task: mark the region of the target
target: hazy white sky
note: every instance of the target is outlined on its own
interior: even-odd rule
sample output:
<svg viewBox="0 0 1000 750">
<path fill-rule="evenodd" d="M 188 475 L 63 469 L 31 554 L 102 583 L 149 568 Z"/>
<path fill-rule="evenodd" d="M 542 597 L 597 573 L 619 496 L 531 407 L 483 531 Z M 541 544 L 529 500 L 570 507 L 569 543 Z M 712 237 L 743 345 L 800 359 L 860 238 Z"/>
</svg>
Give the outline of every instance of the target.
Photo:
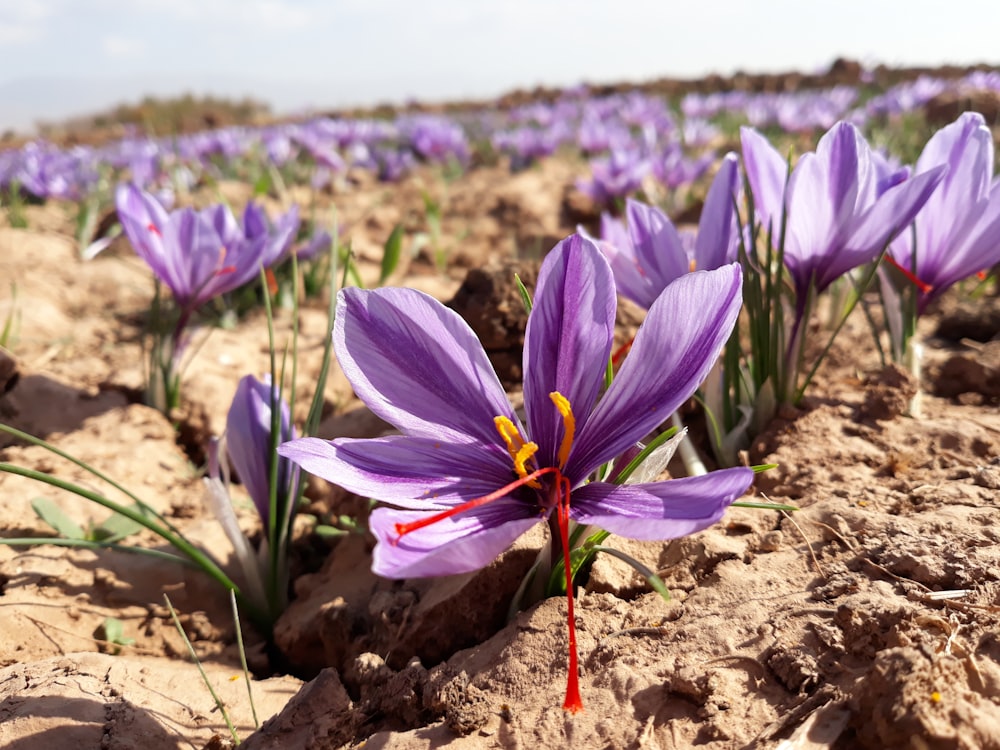
<svg viewBox="0 0 1000 750">
<path fill-rule="evenodd" d="M 24 127 L 36 119 L 96 109 L 146 93 L 207 92 L 254 95 L 285 111 L 318 106 L 493 95 L 518 86 L 599 82 L 746 70 L 817 69 L 839 55 L 894 64 L 1000 62 L 1000 2 L 993 0 L 844 0 L 840 2 L 741 0 L 505 0 L 115 0 L 0 0 L 0 127 Z"/>
</svg>

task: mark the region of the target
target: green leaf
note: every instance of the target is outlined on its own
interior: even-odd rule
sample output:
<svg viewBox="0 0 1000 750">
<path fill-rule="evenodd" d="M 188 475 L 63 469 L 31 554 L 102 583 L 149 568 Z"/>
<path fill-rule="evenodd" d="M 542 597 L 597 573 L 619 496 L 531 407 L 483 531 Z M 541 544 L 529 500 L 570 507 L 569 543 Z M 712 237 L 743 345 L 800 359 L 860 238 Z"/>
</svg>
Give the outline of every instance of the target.
<svg viewBox="0 0 1000 750">
<path fill-rule="evenodd" d="M 134 521 L 118 513 L 114 513 L 101 523 L 92 529 L 91 537 L 97 541 L 109 542 L 117 542 L 140 531 L 143 527 Z M 141 508 L 134 506 L 136 511 L 141 512 Z"/>
<path fill-rule="evenodd" d="M 271 174 L 265 170 L 258 177 L 253 186 L 253 195 L 256 197 L 267 195 L 271 191 L 273 184 Z"/>
<path fill-rule="evenodd" d="M 532 310 L 532 300 L 530 295 L 519 275 L 515 273 L 515 283 L 522 300 L 526 313 L 530 314 Z"/>
<path fill-rule="evenodd" d="M 792 512 L 800 510 L 800 507 L 785 504 L 766 502 L 737 501 L 731 504 L 731 507 L 738 507 L 754 509 L 773 510 Z"/>
<path fill-rule="evenodd" d="M 379 281 L 379 285 L 384 284 L 387 279 L 397 267 L 401 256 L 402 242 L 404 231 L 403 224 L 397 223 L 394 227 L 384 246 L 384 251 L 382 259 Z"/>
<path fill-rule="evenodd" d="M 641 575 L 645 578 L 647 582 L 653 590 L 660 594 L 665 601 L 670 601 L 671 597 L 669 591 L 661 578 L 653 571 L 646 566 L 625 553 L 614 548 L 602 546 L 596 546 L 591 549 L 595 552 L 603 552 L 619 559 L 631 566 Z"/>
<path fill-rule="evenodd" d="M 83 540 L 90 538 L 81 526 L 67 516 L 58 505 L 48 498 L 40 497 L 32 501 L 31 506 L 38 517 L 66 538 Z"/>
</svg>

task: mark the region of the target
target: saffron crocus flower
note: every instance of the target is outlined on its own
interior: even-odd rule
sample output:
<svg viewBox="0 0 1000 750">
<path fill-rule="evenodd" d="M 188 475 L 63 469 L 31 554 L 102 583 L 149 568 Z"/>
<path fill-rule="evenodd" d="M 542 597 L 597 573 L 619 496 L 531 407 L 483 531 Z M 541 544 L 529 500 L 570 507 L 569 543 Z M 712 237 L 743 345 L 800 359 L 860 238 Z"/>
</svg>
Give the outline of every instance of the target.
<svg viewBox="0 0 1000 750">
<path fill-rule="evenodd" d="M 233 237 L 236 242 L 243 242 L 256 250 L 256 245 L 262 245 L 260 252 L 260 263 L 266 268 L 278 264 L 290 254 L 299 226 L 298 208 L 295 204 L 272 225 L 262 207 L 250 201 L 244 209 L 243 220 L 240 234 Z"/>
<path fill-rule="evenodd" d="M 263 382 L 249 375 L 240 380 L 227 417 L 226 442 L 231 464 L 255 505 L 266 533 L 270 520 L 270 461 L 272 441 L 272 391 L 276 390 L 267 379 Z M 290 508 L 297 473 L 286 459 L 279 459 L 276 494 L 279 508 Z M 281 399 L 279 416 L 280 444 L 293 439 L 297 436 L 291 423 L 288 405 Z"/>
<path fill-rule="evenodd" d="M 916 217 L 914 232 L 901 234 L 893 243 L 890 251 L 892 260 L 919 280 L 917 307 L 921 313 L 931 301 L 955 283 L 1000 262 L 1000 184 L 993 179 L 994 147 L 991 131 L 979 113 L 965 113 L 955 122 L 936 132 L 927 143 L 915 166 L 916 177 L 947 165 L 948 171 L 937 191 L 933 193 Z"/>
<path fill-rule="evenodd" d="M 607 206 L 612 205 L 616 199 L 621 199 L 641 186 L 643 180 L 650 170 L 650 161 L 637 148 L 620 148 L 611 150 L 607 157 L 592 159 L 591 164 L 592 175 L 589 180 L 577 180 L 577 188 L 588 196 L 597 204 Z"/>
<path fill-rule="evenodd" d="M 276 456 L 272 449 L 275 444 L 295 438 L 287 405 L 267 378 L 262 382 L 251 375 L 240 380 L 228 414 L 225 442 L 230 462 L 254 503 L 262 522 L 264 540 L 256 552 L 240 528 L 229 494 L 229 471 L 219 452 L 219 441 L 213 441 L 209 448 L 209 476 L 205 479 L 209 504 L 230 541 L 243 572 L 246 586 L 245 595 L 273 622 L 286 607 L 288 578 L 287 553 L 289 535 L 298 495 L 298 469 L 287 460 Z M 272 439 L 272 399 L 280 404 L 278 441 Z M 273 509 L 271 502 L 270 468 L 273 460 L 278 460 Z"/>
<path fill-rule="evenodd" d="M 651 308 L 617 377 L 598 401 L 612 345 L 615 316 L 615 288 L 611 269 L 595 244 L 578 234 L 561 241 L 543 262 L 526 331 L 523 366 L 526 425 L 520 422 L 474 333 L 459 316 L 429 296 L 408 288 L 346 289 L 339 293 L 334 341 L 337 358 L 358 395 L 373 412 L 398 428 L 403 434 L 373 439 L 299 439 L 278 448 L 303 468 L 355 492 L 394 505 L 374 510 L 369 525 L 378 542 L 373 553 L 373 571 L 393 579 L 465 573 L 485 566 L 529 528 L 547 519 L 567 556 L 569 520 L 637 539 L 668 539 L 692 533 L 714 523 L 753 480 L 750 468 L 727 469 L 702 476 L 632 485 L 589 481 L 597 468 L 619 456 L 670 416 L 697 388 L 716 359 L 733 326 L 741 304 L 741 271 L 737 265 L 686 275 L 668 287 Z M 580 711 L 571 585 L 567 585 L 570 635 L 570 669 L 565 709 Z"/>
<path fill-rule="evenodd" d="M 116 190 L 116 207 L 123 229 L 137 253 L 152 269 L 158 278 L 170 288 L 180 309 L 188 312 L 214 297 L 237 288 L 257 277 L 262 266 L 268 265 L 281 244 L 290 242 L 298 222 L 296 213 L 291 220 L 287 217 L 279 224 L 278 235 L 272 235 L 265 227 L 266 222 L 256 210 L 250 208 L 245 216 L 245 224 L 242 228 L 225 205 L 218 205 L 199 211 L 188 208 L 168 213 L 154 197 L 131 184 L 122 184 Z"/>
<path fill-rule="evenodd" d="M 787 162 L 758 132 L 746 127 L 741 129 L 744 164 L 751 187 L 755 207 L 766 231 L 769 227 L 777 243 L 784 223 L 784 260 L 795 286 L 798 303 L 803 304 L 811 284 L 819 293 L 849 270 L 875 260 L 891 240 L 910 224 L 942 178 L 944 167 L 934 168 L 892 187 L 877 195 L 878 176 L 873 165 L 869 146 L 855 126 L 840 121 L 820 139 L 816 152 L 802 155 L 786 182 Z"/>
<path fill-rule="evenodd" d="M 619 293 L 647 309 L 670 283 L 694 269 L 711 270 L 735 261 L 739 244 L 734 199 L 739 190 L 738 160 L 733 152 L 725 156 L 707 195 L 694 242 L 686 242 L 665 213 L 658 208 L 630 199 L 626 201 L 627 228 L 619 221 L 606 214 L 602 215 L 600 248 L 609 260 Z"/>
</svg>

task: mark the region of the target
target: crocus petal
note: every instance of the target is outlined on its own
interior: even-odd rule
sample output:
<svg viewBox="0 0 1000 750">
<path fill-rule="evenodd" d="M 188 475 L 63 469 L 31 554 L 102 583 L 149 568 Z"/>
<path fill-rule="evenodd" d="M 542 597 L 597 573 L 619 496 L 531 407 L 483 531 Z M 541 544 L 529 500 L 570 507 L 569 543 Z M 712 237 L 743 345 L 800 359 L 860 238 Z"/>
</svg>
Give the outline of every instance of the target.
<svg viewBox="0 0 1000 750">
<path fill-rule="evenodd" d="M 909 225 L 938 185 L 945 171 L 943 166 L 918 175 L 885 191 L 870 209 L 854 222 L 851 233 L 844 242 L 842 250 L 827 259 L 821 272 L 816 279 L 817 291 L 822 291 L 831 283 L 849 270 L 875 259 L 884 248 Z"/>
<path fill-rule="evenodd" d="M 610 267 L 594 243 L 579 235 L 573 235 L 558 244 L 547 256 L 540 271 L 532 311 L 527 326 L 524 347 L 524 399 L 530 437 L 540 448 L 535 458 L 541 466 L 557 465 L 556 457 L 565 431 L 563 419 L 550 398 L 550 393 L 557 391 L 567 399 L 574 410 L 577 430 L 581 429 L 599 393 L 613 342 L 616 303 L 614 281 Z"/>
<path fill-rule="evenodd" d="M 211 298 L 216 292 L 214 279 L 222 267 L 224 249 L 209 216 L 189 209 L 183 209 L 172 214 L 163 230 L 164 246 L 175 250 L 167 256 L 168 263 L 162 280 L 170 286 L 181 307 L 194 307 Z"/>
<path fill-rule="evenodd" d="M 163 229 L 168 220 L 168 212 L 150 195 L 129 183 L 119 185 L 115 195 L 118 218 L 126 235 L 136 252 L 152 269 L 158 278 L 163 279 L 167 276 L 168 260 L 162 237 Z"/>
<path fill-rule="evenodd" d="M 339 292 L 334 337 L 337 359 L 356 393 L 375 414 L 407 434 L 451 442 L 501 444 L 493 419 L 503 415 L 518 424 L 517 418 L 482 347 L 471 328 L 461 317 L 428 295 L 412 289 L 392 288 L 365 290 L 350 287 Z"/>
<path fill-rule="evenodd" d="M 290 459 L 310 473 L 333 482 L 358 495 L 384 501 L 401 507 L 419 510 L 437 510 L 489 494 L 511 482 L 510 458 L 497 447 L 478 444 L 444 443 L 429 439 L 405 436 L 391 436 L 383 438 L 365 439 L 340 438 L 330 441 L 314 438 L 304 438 L 281 444 L 279 454 Z"/>
<path fill-rule="evenodd" d="M 253 376 L 245 376 L 239 383 L 227 416 L 226 443 L 231 463 L 255 505 L 266 529 L 269 513 L 270 491 L 268 455 L 270 451 L 271 413 L 269 386 L 256 380 Z"/>
<path fill-rule="evenodd" d="M 764 231 L 771 230 L 776 242 L 781 226 L 781 219 L 783 211 L 785 187 L 788 174 L 788 163 L 771 145 L 766 138 L 751 128 L 741 127 L 740 131 L 741 143 L 744 166 L 754 200 L 755 209 L 760 216 Z"/>
<path fill-rule="evenodd" d="M 373 550 L 372 572 L 389 578 L 430 577 L 470 572 L 485 567 L 526 531 L 539 522 L 540 516 L 529 505 L 513 501 L 500 500 L 473 510 L 456 515 L 399 537 L 396 525 L 410 523 L 425 518 L 427 514 L 383 508 L 374 509 L 369 519 L 369 527 L 379 542 Z"/>
<path fill-rule="evenodd" d="M 686 274 L 667 287 L 650 309 L 618 374 L 582 430 L 578 433 L 564 473 L 578 483 L 598 466 L 620 454 L 669 417 L 703 382 L 731 332 L 742 304 L 742 273 L 737 263 L 719 269 Z"/>
<path fill-rule="evenodd" d="M 629 234 L 639 266 L 650 279 L 652 288 L 658 292 L 674 280 L 690 271 L 689 260 L 677 231 L 670 219 L 659 208 L 630 199 L 625 203 Z M 652 299 L 646 306 L 651 305 Z"/>
<path fill-rule="evenodd" d="M 937 295 L 955 283 L 981 270 L 987 269 L 1000 262 L 1000 183 L 993 187 L 989 200 L 974 221 L 973 230 L 961 245 L 945 256 L 933 271 L 927 273 L 927 279 L 918 271 L 920 278 L 933 286 Z"/>
<path fill-rule="evenodd" d="M 650 277 L 641 266 L 624 223 L 606 213 L 602 213 L 601 222 L 601 239 L 594 241 L 607 260 L 612 270 L 618 294 L 631 300 L 647 310 L 661 290 L 655 287 Z M 587 235 L 579 230 L 581 234 Z"/>
<path fill-rule="evenodd" d="M 247 238 L 263 235 L 269 234 L 269 227 L 266 215 L 263 208 L 252 202 L 248 202 L 244 209 L 243 220 L 243 233 Z"/>
<path fill-rule="evenodd" d="M 738 244 L 735 216 L 735 201 L 739 188 L 739 178 L 738 159 L 735 153 L 730 152 L 725 156 L 708 192 L 702 212 L 695 244 L 695 267 L 699 270 L 710 270 L 735 261 Z"/>
<path fill-rule="evenodd" d="M 644 484 L 623 485 L 595 482 L 574 490 L 572 497 L 571 516 L 580 523 L 594 526 L 625 537 L 643 540 L 659 540 L 675 538 L 697 532 L 718 521 L 730 504 L 743 494 L 753 481 L 753 470 L 743 467 L 715 471 L 705 475 Z"/>
</svg>

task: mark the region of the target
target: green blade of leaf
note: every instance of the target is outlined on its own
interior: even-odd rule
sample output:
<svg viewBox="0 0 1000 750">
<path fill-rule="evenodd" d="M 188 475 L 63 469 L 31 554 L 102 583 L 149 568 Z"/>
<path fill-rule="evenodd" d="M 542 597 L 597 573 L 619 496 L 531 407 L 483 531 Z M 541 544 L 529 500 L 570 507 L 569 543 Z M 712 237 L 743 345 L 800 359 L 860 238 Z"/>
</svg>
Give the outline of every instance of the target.
<svg viewBox="0 0 1000 750">
<path fill-rule="evenodd" d="M 401 256 L 404 228 L 402 224 L 398 223 L 394 226 L 384 246 L 384 250 L 382 260 L 379 281 L 379 285 L 382 285 L 394 271 L 398 265 Z"/>
<path fill-rule="evenodd" d="M 671 597 L 668 589 L 663 581 L 656 573 L 646 566 L 625 553 L 612 547 L 596 546 L 590 549 L 595 552 L 603 552 L 621 560 L 635 569 L 639 574 L 643 576 L 652 589 L 658 593 L 666 601 L 670 601 Z"/>
<path fill-rule="evenodd" d="M 56 503 L 47 498 L 39 497 L 31 501 L 31 507 L 39 518 L 53 528 L 61 535 L 66 538 L 84 540 L 88 536 L 82 527 L 66 515 Z"/>
</svg>

